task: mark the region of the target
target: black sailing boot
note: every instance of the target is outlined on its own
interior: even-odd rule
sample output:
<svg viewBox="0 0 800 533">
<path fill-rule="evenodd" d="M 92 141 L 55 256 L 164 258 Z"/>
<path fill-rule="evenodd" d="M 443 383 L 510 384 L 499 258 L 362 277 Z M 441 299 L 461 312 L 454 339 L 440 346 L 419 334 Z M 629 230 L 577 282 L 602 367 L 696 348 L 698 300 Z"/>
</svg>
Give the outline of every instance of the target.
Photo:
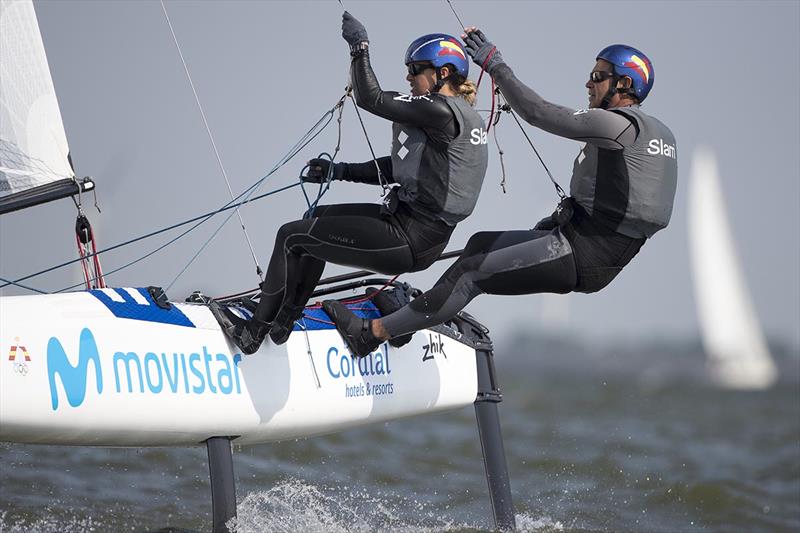
<svg viewBox="0 0 800 533">
<path fill-rule="evenodd" d="M 331 319 L 353 355 L 360 357 L 364 357 L 368 355 L 383 342 L 372 334 L 370 320 L 361 318 L 356 315 L 341 302 L 334 300 L 325 300 L 322 305 L 325 311 Z"/>
<path fill-rule="evenodd" d="M 408 295 L 403 291 L 396 289 L 379 290 L 371 287 L 366 289 L 366 293 L 370 298 L 379 311 L 382 317 L 387 316 L 410 302 Z M 391 338 L 388 343 L 394 347 L 401 347 L 411 341 L 413 336 L 413 332 Z"/>
<path fill-rule="evenodd" d="M 242 319 L 226 307 L 220 305 L 216 302 L 212 301 L 208 303 L 209 309 L 218 321 L 223 331 L 228 338 L 235 343 L 242 352 L 247 355 L 255 353 L 260 347 L 270 328 L 270 324 L 259 320 L 254 317 L 249 320 Z"/>
<path fill-rule="evenodd" d="M 279 311 L 275 319 L 272 323 L 269 334 L 272 341 L 277 345 L 282 345 L 287 341 L 294 327 L 295 322 L 300 319 L 303 315 L 305 308 L 304 306 L 299 306 L 283 305 Z"/>
</svg>

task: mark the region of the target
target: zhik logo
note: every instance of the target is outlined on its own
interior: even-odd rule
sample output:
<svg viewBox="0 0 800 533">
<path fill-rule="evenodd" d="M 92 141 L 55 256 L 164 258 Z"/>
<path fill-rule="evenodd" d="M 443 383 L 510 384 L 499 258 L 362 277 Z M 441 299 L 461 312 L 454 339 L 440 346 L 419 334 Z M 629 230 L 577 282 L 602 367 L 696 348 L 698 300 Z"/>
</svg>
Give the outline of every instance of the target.
<svg viewBox="0 0 800 533">
<path fill-rule="evenodd" d="M 79 354 L 77 366 L 72 366 L 59 340 L 52 336 L 48 343 L 47 352 L 47 361 L 48 375 L 51 397 L 52 409 L 57 411 L 59 400 L 56 384 L 56 376 L 59 377 L 67 397 L 68 404 L 73 407 L 81 406 L 86 395 L 88 368 L 89 362 L 94 362 L 95 378 L 97 392 L 101 393 L 103 389 L 103 382 L 99 355 L 94 337 L 88 328 L 84 328 L 81 332 L 79 346 Z"/>
<path fill-rule="evenodd" d="M 447 358 L 447 356 L 444 350 L 444 342 L 440 334 L 436 333 L 436 338 L 435 340 L 432 334 L 429 334 L 429 343 L 423 346 L 424 351 L 422 361 L 426 361 L 434 359 L 434 354 L 438 353 Z"/>
</svg>

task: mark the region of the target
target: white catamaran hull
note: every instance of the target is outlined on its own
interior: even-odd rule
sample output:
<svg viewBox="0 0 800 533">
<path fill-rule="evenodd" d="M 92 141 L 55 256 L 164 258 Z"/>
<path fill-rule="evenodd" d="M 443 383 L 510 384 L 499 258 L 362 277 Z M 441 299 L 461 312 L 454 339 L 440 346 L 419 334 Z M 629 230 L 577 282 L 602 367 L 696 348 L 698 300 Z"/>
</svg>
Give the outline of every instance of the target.
<svg viewBox="0 0 800 533">
<path fill-rule="evenodd" d="M 470 346 L 441 333 L 426 331 L 415 334 L 413 341 L 399 350 L 386 344 L 364 359 L 353 358 L 335 329 L 294 331 L 284 347 L 266 341 L 258 353 L 244 356 L 225 337 L 209 310 L 203 305 L 173 304 L 170 310 L 159 307 L 145 289 L 104 289 L 77 293 L 0 298 L 0 440 L 31 443 L 128 446 L 195 445 L 213 436 L 237 436 L 236 442 L 253 443 L 315 435 L 359 425 L 473 404 L 477 394 L 476 351 Z"/>
</svg>

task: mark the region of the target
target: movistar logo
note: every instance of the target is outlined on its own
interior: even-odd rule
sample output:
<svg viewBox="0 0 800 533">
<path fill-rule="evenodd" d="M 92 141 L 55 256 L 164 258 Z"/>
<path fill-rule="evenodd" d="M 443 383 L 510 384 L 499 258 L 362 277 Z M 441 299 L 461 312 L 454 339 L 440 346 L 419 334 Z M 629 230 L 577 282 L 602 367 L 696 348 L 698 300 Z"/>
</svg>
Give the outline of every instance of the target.
<svg viewBox="0 0 800 533">
<path fill-rule="evenodd" d="M 88 366 L 91 361 L 94 367 L 97 392 L 101 393 L 103 389 L 103 382 L 100 361 L 96 343 L 92 334 L 88 328 L 84 328 L 80 334 L 79 353 L 77 366 L 72 366 L 61 344 L 57 338 L 53 337 L 48 341 L 47 356 L 48 377 L 50 386 L 52 409 L 57 410 L 59 403 L 59 399 L 56 384 L 56 376 L 59 377 L 69 404 L 73 407 L 81 405 L 85 399 L 87 384 Z"/>
<path fill-rule="evenodd" d="M 172 394 L 201 395 L 205 394 L 238 395 L 243 392 L 239 366 L 242 360 L 241 354 L 210 353 L 204 344 L 201 349 L 193 352 L 163 352 L 149 351 L 143 354 L 128 350 L 115 352 L 111 358 L 110 364 L 113 371 L 115 386 L 106 393 L 129 394 Z M 89 370 L 92 363 L 98 395 L 103 393 L 103 381 L 100 358 L 94 336 L 88 328 L 83 328 L 80 337 L 78 360 L 76 367 L 71 364 L 59 340 L 53 336 L 48 343 L 47 360 L 52 409 L 57 411 L 59 404 L 57 377 L 60 381 L 70 406 L 77 407 L 84 402 L 87 390 L 87 378 L 91 375 Z M 388 358 L 386 365 L 388 371 Z"/>
</svg>

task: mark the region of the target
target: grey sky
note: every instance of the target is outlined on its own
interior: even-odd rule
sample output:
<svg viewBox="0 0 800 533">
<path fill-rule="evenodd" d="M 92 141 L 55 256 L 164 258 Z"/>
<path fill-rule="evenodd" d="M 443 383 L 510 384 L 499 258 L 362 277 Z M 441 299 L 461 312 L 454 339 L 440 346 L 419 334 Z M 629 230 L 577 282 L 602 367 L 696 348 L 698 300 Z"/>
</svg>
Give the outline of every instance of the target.
<svg viewBox="0 0 800 533">
<path fill-rule="evenodd" d="M 767 333 L 800 346 L 800 185 L 800 112 L 797 95 L 800 84 L 800 2 L 476 2 L 455 2 L 464 23 L 480 25 L 518 75 L 549 100 L 578 108 L 586 105 L 585 79 L 600 48 L 615 41 L 629 43 L 645 51 L 655 63 L 656 83 L 644 109 L 668 124 L 677 137 L 680 178 L 671 226 L 654 237 L 612 286 L 596 295 L 568 295 L 567 335 L 629 339 L 696 334 L 696 323 L 687 252 L 686 194 L 692 150 L 703 143 L 717 152 L 732 228 L 756 308 Z M 230 199 L 158 1 L 100 2 L 45 1 L 36 7 L 77 173 L 96 177 L 102 214 L 89 210 L 101 246 L 107 246 L 212 209 Z M 335 0 L 315 2 L 167 2 L 169 13 L 235 193 L 258 179 L 343 92 L 349 58 L 340 30 L 341 7 Z M 510 193 L 500 192 L 498 156 L 492 145 L 489 171 L 476 212 L 456 230 L 449 249 L 459 248 L 476 230 L 528 228 L 553 208 L 557 196 L 514 123 L 505 115 L 497 131 L 505 151 Z M 407 90 L 402 55 L 411 39 L 428 32 L 458 33 L 460 27 L 445 1 L 347 2 L 346 6 L 369 29 L 373 64 L 384 89 Z M 74 208 L 69 200 L 2 217 L 0 221 L 0 277 L 13 278 L 74 257 Z M 256 286 L 255 268 L 235 218 L 169 291 L 178 300 L 196 288 L 218 296 Z M 115 286 L 167 285 L 219 223 L 214 220 L 167 250 L 107 280 Z M 298 188 L 246 208 L 243 213 L 262 266 L 266 268 L 277 226 L 302 214 L 306 206 Z M 483 296 L 467 308 L 497 333 L 519 324 L 541 327 L 542 296 L 510 297 Z M 538 149 L 564 187 L 579 144 L 528 128 Z M 306 159 L 333 148 L 336 128 L 332 129 L 265 185 L 265 190 L 292 183 Z M 364 161 L 370 156 L 351 106 L 345 110 L 342 161 Z M 325 202 L 378 201 L 378 189 L 337 183 Z M 158 238 L 103 257 L 104 269 L 110 270 L 164 242 Z M 391 126 L 380 118 L 364 117 L 378 154 L 388 154 Z M 36 287 L 52 291 L 79 280 L 76 268 L 29 281 Z M 445 265 L 406 278 L 424 289 L 431 285 Z M 479 107 L 487 108 L 489 91 L 486 79 Z"/>
</svg>

